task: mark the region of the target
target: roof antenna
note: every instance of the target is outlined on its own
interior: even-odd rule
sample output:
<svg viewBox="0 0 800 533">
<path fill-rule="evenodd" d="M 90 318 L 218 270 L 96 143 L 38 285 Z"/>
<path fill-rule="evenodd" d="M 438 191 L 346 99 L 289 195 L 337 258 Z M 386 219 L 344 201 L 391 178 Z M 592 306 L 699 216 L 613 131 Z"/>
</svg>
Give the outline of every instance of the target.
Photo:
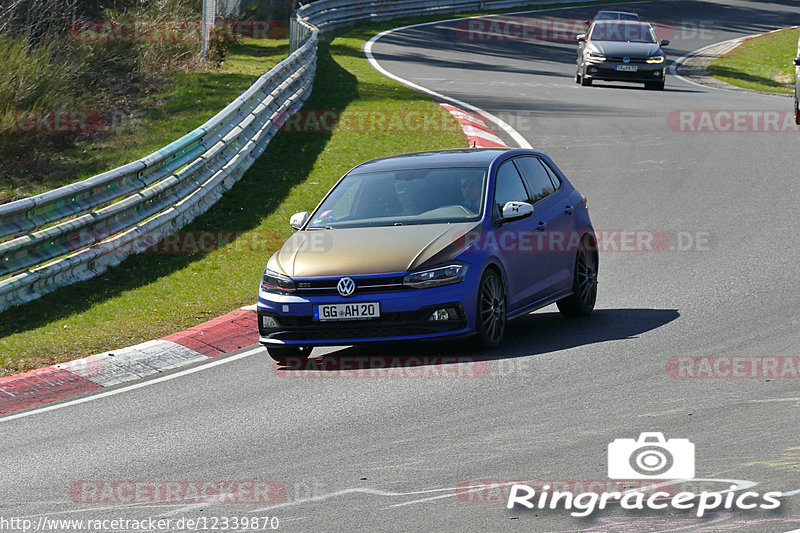
<svg viewBox="0 0 800 533">
<path fill-rule="evenodd" d="M 472 148 L 476 148 L 476 139 L 473 139 L 473 143 Z"/>
</svg>

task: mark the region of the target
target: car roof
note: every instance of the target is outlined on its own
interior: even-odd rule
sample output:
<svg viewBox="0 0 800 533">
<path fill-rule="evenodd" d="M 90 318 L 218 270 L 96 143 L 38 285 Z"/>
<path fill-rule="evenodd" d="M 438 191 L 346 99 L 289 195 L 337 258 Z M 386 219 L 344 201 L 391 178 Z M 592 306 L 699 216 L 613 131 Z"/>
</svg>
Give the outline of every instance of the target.
<svg viewBox="0 0 800 533">
<path fill-rule="evenodd" d="M 644 26 L 649 28 L 654 31 L 655 31 L 651 23 L 643 21 L 624 20 L 616 19 L 600 19 L 592 22 L 592 29 L 598 25 L 610 25 L 612 24 L 617 25 Z"/>
<path fill-rule="evenodd" d="M 379 171 L 432 168 L 455 167 L 487 167 L 495 158 L 511 150 L 507 148 L 469 148 L 461 149 L 429 151 L 390 156 L 371 160 L 361 164 L 351 170 L 350 174 Z"/>
<path fill-rule="evenodd" d="M 635 16 L 638 20 L 639 16 L 637 13 L 620 11 L 604 10 L 599 10 L 595 16 L 595 18 L 601 14 L 609 14 L 626 15 Z"/>
<path fill-rule="evenodd" d="M 637 21 L 632 20 L 618 19 L 601 19 L 593 21 L 593 25 L 608 24 L 638 25 L 647 26 L 652 27 L 651 23 L 644 21 L 637 20 Z"/>
</svg>

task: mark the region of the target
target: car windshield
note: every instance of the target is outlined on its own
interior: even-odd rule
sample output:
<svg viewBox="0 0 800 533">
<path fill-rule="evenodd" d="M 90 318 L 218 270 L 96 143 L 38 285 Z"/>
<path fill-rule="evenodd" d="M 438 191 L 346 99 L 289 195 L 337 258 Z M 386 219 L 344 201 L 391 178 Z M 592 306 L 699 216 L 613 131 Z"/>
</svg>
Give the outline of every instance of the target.
<svg viewBox="0 0 800 533">
<path fill-rule="evenodd" d="M 350 174 L 343 178 L 313 214 L 307 228 L 341 228 L 462 222 L 479 220 L 482 211 L 487 172 L 485 168 L 432 168 L 426 169 L 396 170 Z"/>
<path fill-rule="evenodd" d="M 599 22 L 594 25 L 589 38 L 590 40 L 599 41 L 633 42 L 642 43 L 656 43 L 656 39 L 652 29 L 648 24 L 635 24 L 620 22 Z"/>
<path fill-rule="evenodd" d="M 620 12 L 610 11 L 599 11 L 594 18 L 596 20 L 614 20 L 614 19 L 639 21 L 638 15 L 631 13 Z"/>
</svg>

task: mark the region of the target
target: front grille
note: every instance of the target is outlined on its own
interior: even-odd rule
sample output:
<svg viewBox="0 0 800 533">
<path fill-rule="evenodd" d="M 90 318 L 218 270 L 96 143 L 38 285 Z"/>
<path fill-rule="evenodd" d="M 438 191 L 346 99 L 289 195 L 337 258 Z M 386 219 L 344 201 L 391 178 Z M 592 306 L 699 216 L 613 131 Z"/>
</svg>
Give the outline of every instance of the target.
<svg viewBox="0 0 800 533">
<path fill-rule="evenodd" d="M 317 321 L 308 316 L 298 317 L 291 317 L 269 314 L 277 323 L 277 327 L 264 328 L 259 314 L 259 332 L 262 337 L 287 341 L 303 341 L 390 337 L 413 336 L 452 331 L 465 328 L 466 320 L 461 304 L 456 303 L 427 307 L 417 311 L 386 313 L 375 319 L 339 321 Z M 432 321 L 427 319 L 435 309 L 445 307 L 454 308 L 458 317 L 454 320 Z"/>
<path fill-rule="evenodd" d="M 403 276 L 383 276 L 371 278 L 353 278 L 356 288 L 354 294 L 363 293 L 370 293 L 400 290 L 408 287 L 403 287 Z M 341 277 L 336 278 L 317 280 L 308 280 L 296 279 L 297 289 L 297 293 L 301 294 L 316 295 L 334 295 L 338 294 L 337 285 Z"/>
<path fill-rule="evenodd" d="M 624 63 L 624 59 L 622 56 L 616 57 L 611 57 L 607 56 L 605 60 L 612 62 Z M 634 63 L 639 64 L 646 63 L 647 58 L 629 58 L 629 63 Z"/>
</svg>

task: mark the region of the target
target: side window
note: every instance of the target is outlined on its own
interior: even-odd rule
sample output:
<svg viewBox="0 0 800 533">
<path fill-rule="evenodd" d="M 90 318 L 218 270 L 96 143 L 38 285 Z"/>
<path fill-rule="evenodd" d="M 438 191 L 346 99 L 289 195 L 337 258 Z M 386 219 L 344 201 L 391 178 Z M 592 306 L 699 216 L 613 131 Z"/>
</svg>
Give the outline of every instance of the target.
<svg viewBox="0 0 800 533">
<path fill-rule="evenodd" d="M 555 191 L 559 190 L 561 186 L 561 180 L 549 165 L 540 159 L 540 162 L 547 171 L 553 185 Z"/>
<path fill-rule="evenodd" d="M 528 195 L 518 171 L 511 161 L 506 161 L 498 170 L 495 188 L 494 202 L 498 212 L 502 212 L 503 205 L 510 201 L 529 202 Z"/>
<path fill-rule="evenodd" d="M 517 157 L 514 161 L 519 167 L 524 176 L 530 190 L 532 203 L 536 203 L 556 191 L 550 176 L 550 174 L 538 157 L 530 156 Z"/>
</svg>

